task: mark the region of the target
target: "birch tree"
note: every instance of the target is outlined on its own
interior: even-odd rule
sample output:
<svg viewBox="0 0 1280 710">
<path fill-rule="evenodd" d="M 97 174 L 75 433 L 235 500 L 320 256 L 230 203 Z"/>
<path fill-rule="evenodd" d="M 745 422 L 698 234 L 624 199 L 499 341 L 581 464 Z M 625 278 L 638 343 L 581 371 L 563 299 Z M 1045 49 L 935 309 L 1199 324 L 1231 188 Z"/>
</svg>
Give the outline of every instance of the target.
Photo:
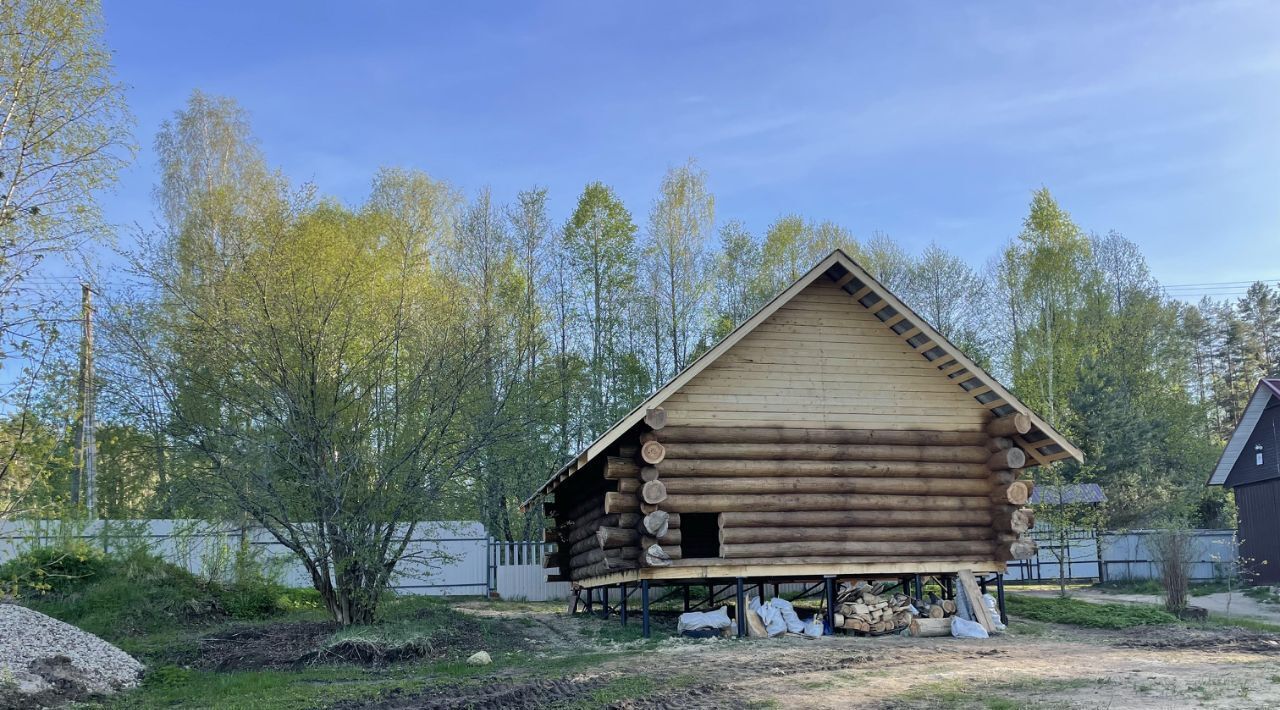
<svg viewBox="0 0 1280 710">
<path fill-rule="evenodd" d="M 19 472 L 39 448 L 26 450 L 39 423 L 27 415 L 43 373 L 38 370 L 53 357 L 57 331 L 51 320 L 54 304 L 38 294 L 24 293 L 21 284 L 41 262 L 52 255 L 73 253 L 85 242 L 105 236 L 107 228 L 102 219 L 98 196 L 115 182 L 120 169 L 132 158 L 133 150 L 129 133 L 132 121 L 125 104 L 123 86 L 115 81 L 110 52 L 102 40 L 102 16 L 99 4 L 91 0 L 11 0 L 0 4 L 0 362 L 18 356 L 25 361 L 24 372 L 14 372 L 0 392 L 0 402 L 15 412 L 0 439 L 0 486 L 8 502 L 0 502 L 0 518 L 21 506 L 18 485 Z"/>
<path fill-rule="evenodd" d="M 575 312 L 584 332 L 587 370 L 589 380 L 587 421 L 592 432 L 599 432 L 624 411 L 635 395 L 636 358 L 621 347 L 623 328 L 637 327 L 625 320 L 627 300 L 633 298 L 637 281 L 636 228 L 627 209 L 610 188 L 596 181 L 585 188 L 563 231 L 565 252 L 572 270 L 573 288 L 580 296 L 577 300 Z"/>
<path fill-rule="evenodd" d="M 684 165 L 667 171 L 650 214 L 647 239 L 643 249 L 645 267 L 652 270 L 656 305 L 661 315 L 664 346 L 669 358 L 667 367 L 659 367 L 656 379 L 660 381 L 685 368 L 701 333 L 704 300 L 709 289 L 705 278 L 708 242 L 714 222 L 714 198 L 706 188 L 706 173 L 691 160 Z"/>
</svg>

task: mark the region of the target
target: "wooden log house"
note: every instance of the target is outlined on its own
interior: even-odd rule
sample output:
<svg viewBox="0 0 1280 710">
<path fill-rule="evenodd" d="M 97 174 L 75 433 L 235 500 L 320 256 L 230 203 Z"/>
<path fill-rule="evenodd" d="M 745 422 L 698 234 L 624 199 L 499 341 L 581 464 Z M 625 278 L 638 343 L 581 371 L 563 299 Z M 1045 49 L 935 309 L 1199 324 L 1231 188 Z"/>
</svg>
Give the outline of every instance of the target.
<svg viewBox="0 0 1280 710">
<path fill-rule="evenodd" d="M 1007 561 L 1034 556 L 1036 545 L 1024 535 L 1035 521 L 1026 504 L 1032 488 L 1024 469 L 1066 458 L 1083 459 L 1080 452 L 841 251 L 836 250 L 561 468 L 523 506 L 542 501 L 553 526 L 546 535 L 559 549 L 545 560 L 550 576 L 587 588 L 637 583 L 724 579 L 751 580 L 952 573 L 962 570 L 1002 574 Z"/>
</svg>

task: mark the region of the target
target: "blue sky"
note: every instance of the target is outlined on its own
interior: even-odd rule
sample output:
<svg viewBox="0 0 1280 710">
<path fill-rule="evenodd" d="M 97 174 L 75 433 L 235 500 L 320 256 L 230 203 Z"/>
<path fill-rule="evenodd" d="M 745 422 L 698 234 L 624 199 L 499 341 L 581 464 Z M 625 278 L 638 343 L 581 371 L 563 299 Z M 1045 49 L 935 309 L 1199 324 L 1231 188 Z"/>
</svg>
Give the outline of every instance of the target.
<svg viewBox="0 0 1280 710">
<path fill-rule="evenodd" d="M 861 238 L 880 230 L 916 250 L 935 240 L 980 265 L 1018 230 L 1033 188 L 1047 185 L 1087 230 L 1117 230 L 1142 245 L 1158 278 L 1172 284 L 1280 278 L 1280 2 L 660 3 L 180 2 L 105 0 L 107 37 L 138 122 L 139 158 L 108 202 L 110 219 L 121 224 L 151 221 L 150 191 L 156 177 L 150 145 L 157 128 L 196 89 L 233 96 L 249 110 L 267 156 L 295 180 L 313 180 L 325 193 L 358 203 L 379 165 L 420 168 L 470 193 L 487 184 L 504 200 L 532 184 L 550 187 L 557 222 L 566 216 L 585 183 L 598 179 L 613 185 L 642 224 L 665 168 L 694 156 L 709 173 L 719 218 L 741 217 L 758 234 L 777 216 L 790 212 L 841 223 Z"/>
</svg>

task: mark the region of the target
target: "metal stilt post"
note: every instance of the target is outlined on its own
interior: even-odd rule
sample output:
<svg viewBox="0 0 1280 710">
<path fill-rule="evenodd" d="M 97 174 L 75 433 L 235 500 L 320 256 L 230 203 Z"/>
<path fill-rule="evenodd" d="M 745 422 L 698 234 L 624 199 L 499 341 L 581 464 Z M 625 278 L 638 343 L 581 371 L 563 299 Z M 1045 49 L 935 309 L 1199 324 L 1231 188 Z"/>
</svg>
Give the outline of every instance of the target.
<svg viewBox="0 0 1280 710">
<path fill-rule="evenodd" d="M 594 611 L 593 603 L 594 597 L 594 588 L 587 588 L 586 609 L 586 614 L 592 614 Z"/>
<path fill-rule="evenodd" d="M 997 574 L 996 578 L 998 607 L 999 609 L 1001 623 L 1007 626 L 1009 622 L 1007 614 L 1003 574 Z"/>
<path fill-rule="evenodd" d="M 620 621 L 621 625 L 625 627 L 628 621 L 627 588 L 625 583 L 620 583 L 620 590 L 621 598 L 619 608 Z"/>
<path fill-rule="evenodd" d="M 744 582 L 743 578 L 739 577 L 736 580 L 736 602 L 735 613 L 737 624 L 738 637 L 745 637 L 747 633 L 746 611 Z"/>
<path fill-rule="evenodd" d="M 835 595 L 834 578 L 828 576 L 823 578 L 825 607 L 824 620 L 825 629 L 831 629 L 834 634 L 834 613 Z"/>
<path fill-rule="evenodd" d="M 642 628 L 642 635 L 645 639 L 650 637 L 650 618 L 649 595 L 649 587 L 650 583 L 647 579 L 641 581 Z"/>
<path fill-rule="evenodd" d="M 609 589 L 607 586 L 601 588 L 601 619 L 607 619 L 609 614 Z"/>
<path fill-rule="evenodd" d="M 687 583 L 683 587 L 683 610 L 687 613 L 690 609 L 690 587 Z"/>
</svg>

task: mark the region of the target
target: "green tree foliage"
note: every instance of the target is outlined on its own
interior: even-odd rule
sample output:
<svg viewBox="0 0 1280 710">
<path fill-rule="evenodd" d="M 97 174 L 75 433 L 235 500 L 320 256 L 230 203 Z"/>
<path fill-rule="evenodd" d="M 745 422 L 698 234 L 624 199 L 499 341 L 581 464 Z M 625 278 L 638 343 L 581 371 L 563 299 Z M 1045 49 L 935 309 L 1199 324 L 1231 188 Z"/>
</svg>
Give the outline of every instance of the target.
<svg viewBox="0 0 1280 710">
<path fill-rule="evenodd" d="M 1137 248 L 1118 234 L 1090 235 L 1043 189 L 1035 192 L 1015 239 L 982 271 L 935 243 L 916 255 L 880 232 L 861 244 L 836 224 L 783 215 L 758 238 L 739 221 L 716 222 L 706 176 L 692 161 L 668 172 L 651 207 L 643 239 L 623 201 L 604 183 L 588 183 L 565 221 L 552 218 L 546 189 L 530 188 L 505 201 L 485 188 L 465 199 L 450 185 L 417 171 L 385 168 L 376 175 L 368 201 L 352 208 L 318 198 L 268 167 L 236 102 L 198 93 L 163 128 L 156 142 L 161 178 L 155 197 L 165 224 L 139 259 L 140 288 L 107 298 L 100 363 L 105 421 L 100 440 L 103 516 L 248 514 L 303 558 L 336 618 L 351 624 L 370 618 L 378 591 L 402 562 L 399 543 L 417 520 L 480 519 L 495 536 L 518 541 L 539 536 L 541 512 L 520 513 L 517 505 L 559 465 L 835 248 L 843 249 L 1086 451 L 1086 464 L 1060 463 L 1034 473 L 1043 487 L 1097 481 L 1109 496 L 1105 509 L 1065 504 L 1044 514 L 1055 525 L 1139 526 L 1174 512 L 1204 525 L 1228 524 L 1232 516 L 1224 494 L 1203 487 L 1204 478 L 1259 375 L 1275 372 L 1279 339 L 1276 288 L 1259 283 L 1239 302 L 1187 304 L 1166 297 Z M 13 461 L 42 493 L 41 509 L 58 510 L 71 417 L 33 401 L 0 429 L 28 426 L 41 453 Z"/>
<path fill-rule="evenodd" d="M 627 208 L 605 184 L 597 182 L 587 185 L 563 230 L 563 248 L 571 270 L 568 275 L 578 296 L 573 305 L 573 327 L 584 337 L 583 357 L 586 363 L 588 386 L 583 404 L 585 432 L 598 433 L 618 418 L 649 390 L 652 384 L 641 354 L 624 348 L 625 330 L 635 327 L 626 317 L 637 287 L 637 229 Z"/>
<path fill-rule="evenodd" d="M 692 160 L 682 166 L 669 170 L 662 182 L 659 196 L 651 209 L 647 239 L 643 248 L 643 262 L 651 272 L 650 281 L 661 340 L 655 343 L 655 381 L 664 380 L 685 367 L 698 346 L 706 295 L 709 290 L 706 275 L 709 241 L 714 220 L 714 199 L 706 187 L 706 175 Z"/>
<path fill-rule="evenodd" d="M 46 376 L 41 367 L 56 356 L 57 330 L 51 303 L 20 290 L 21 281 L 48 255 L 76 251 L 83 242 L 105 236 L 97 195 L 115 182 L 118 172 L 132 156 L 129 129 L 132 122 L 124 101 L 123 87 L 114 80 L 110 52 L 103 42 L 100 4 L 91 0 L 14 0 L 0 3 L 0 360 L 22 358 L 24 372 L 11 375 L 0 398 L 7 412 L 18 412 L 6 420 L 0 446 L 0 515 L 43 506 L 39 501 L 24 501 L 22 485 L 49 479 L 36 469 L 59 466 L 53 459 L 38 462 L 55 450 L 47 436 L 60 437 L 63 433 L 47 427 L 50 423 L 29 412 Z"/>
</svg>

